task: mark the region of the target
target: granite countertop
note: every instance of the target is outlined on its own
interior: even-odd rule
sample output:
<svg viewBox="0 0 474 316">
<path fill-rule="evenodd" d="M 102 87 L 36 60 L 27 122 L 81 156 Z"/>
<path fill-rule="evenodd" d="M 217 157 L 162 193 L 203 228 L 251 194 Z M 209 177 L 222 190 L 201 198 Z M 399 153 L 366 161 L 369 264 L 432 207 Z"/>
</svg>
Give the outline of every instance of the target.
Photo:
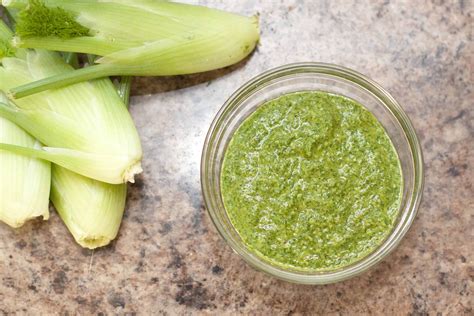
<svg viewBox="0 0 474 316">
<path fill-rule="evenodd" d="M 205 5 L 249 15 L 259 12 L 261 23 L 261 42 L 256 52 L 249 58 L 235 66 L 206 74 L 168 78 L 139 78 L 134 81 L 131 111 L 142 138 L 145 156 L 143 163 L 145 171 L 130 188 L 126 214 L 117 240 L 106 248 L 93 251 L 81 249 L 76 244 L 54 211 L 49 222 L 33 221 L 17 231 L 0 224 L 0 313 L 35 314 L 158 314 L 163 315 L 186 314 L 294 314 L 351 315 L 361 314 L 396 315 L 473 315 L 474 241 L 473 231 L 474 203 L 474 98 L 473 85 L 474 47 L 472 40 L 473 20 L 473 3 L 469 1 L 372 1 L 363 5 L 357 1 L 254 1 L 216 1 L 201 1 Z M 264 70 L 287 63 L 299 61 L 319 61 L 340 64 L 366 74 L 381 84 L 402 104 L 418 132 L 424 152 L 426 175 L 424 198 L 415 222 L 398 248 L 374 269 L 351 280 L 326 286 L 301 286 L 280 281 L 249 268 L 221 239 L 204 209 L 199 180 L 200 156 L 206 132 L 214 116 L 227 97 L 243 83 Z"/>
</svg>

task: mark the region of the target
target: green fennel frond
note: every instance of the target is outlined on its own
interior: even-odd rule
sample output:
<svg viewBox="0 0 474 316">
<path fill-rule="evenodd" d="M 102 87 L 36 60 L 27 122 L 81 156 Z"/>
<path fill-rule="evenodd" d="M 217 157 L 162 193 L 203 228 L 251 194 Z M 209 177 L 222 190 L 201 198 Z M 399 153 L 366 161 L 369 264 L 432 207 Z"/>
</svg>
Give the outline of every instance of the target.
<svg viewBox="0 0 474 316">
<path fill-rule="evenodd" d="M 90 30 L 77 22 L 76 22 L 74 14 L 59 7 L 48 7 L 42 2 L 38 0 L 30 0 L 27 7 L 19 13 L 18 20 L 16 27 L 16 33 L 23 38 L 40 37 L 57 37 L 63 39 L 68 39 L 88 35 Z"/>
<path fill-rule="evenodd" d="M 15 55 L 15 50 L 9 43 L 1 42 L 0 43 L 0 60 L 5 57 L 11 57 Z"/>
<path fill-rule="evenodd" d="M 11 57 L 15 55 L 15 48 L 13 48 L 10 42 L 13 35 L 13 34 L 7 25 L 1 20 L 0 21 L 0 60 L 5 57 Z"/>
</svg>

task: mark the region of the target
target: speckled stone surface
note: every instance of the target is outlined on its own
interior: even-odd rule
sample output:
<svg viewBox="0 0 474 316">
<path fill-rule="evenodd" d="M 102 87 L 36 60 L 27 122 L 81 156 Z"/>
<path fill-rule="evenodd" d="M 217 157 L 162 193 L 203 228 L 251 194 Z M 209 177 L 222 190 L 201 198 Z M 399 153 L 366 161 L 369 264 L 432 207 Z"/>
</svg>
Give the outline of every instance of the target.
<svg viewBox="0 0 474 316">
<path fill-rule="evenodd" d="M 130 189 L 126 214 L 117 241 L 103 249 L 92 251 L 80 249 L 54 212 L 48 222 L 34 221 L 17 230 L 0 224 L 0 314 L 112 314 L 145 315 L 230 314 L 275 315 L 293 314 L 350 315 L 473 315 L 474 241 L 473 233 L 474 201 L 474 101 L 473 82 L 474 48 L 472 40 L 473 20 L 473 3 L 469 1 L 373 1 L 363 4 L 359 1 L 205 1 L 205 5 L 249 15 L 259 12 L 263 37 L 257 51 L 245 61 L 231 68 L 205 74 L 172 78 L 142 78 L 135 80 L 131 111 L 142 138 L 145 155 L 144 172 Z M 200 155 L 206 132 L 215 114 L 229 95 L 248 79 L 269 68 L 296 61 L 320 61 L 340 64 L 362 72 L 378 82 L 394 95 L 410 116 L 422 142 L 426 168 L 425 194 L 417 219 L 400 246 L 378 266 L 363 275 L 341 283 L 324 286 L 300 286 L 276 280 L 247 266 L 221 239 L 203 207 L 199 179 Z"/>
</svg>

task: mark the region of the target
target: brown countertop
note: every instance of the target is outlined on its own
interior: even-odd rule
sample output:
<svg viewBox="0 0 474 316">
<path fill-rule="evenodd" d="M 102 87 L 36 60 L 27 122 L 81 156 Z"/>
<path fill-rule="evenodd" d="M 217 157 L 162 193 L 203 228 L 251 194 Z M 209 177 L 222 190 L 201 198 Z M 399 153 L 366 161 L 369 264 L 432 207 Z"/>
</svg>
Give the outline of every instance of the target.
<svg viewBox="0 0 474 316">
<path fill-rule="evenodd" d="M 144 149 L 144 172 L 130 189 L 126 213 L 117 241 L 105 248 L 93 251 L 78 247 L 54 211 L 49 222 L 33 221 L 16 231 L 0 223 L 0 313 L 36 314 L 161 314 L 293 314 L 352 315 L 359 314 L 398 315 L 472 315 L 474 264 L 473 220 L 474 216 L 474 101 L 473 82 L 474 46 L 472 41 L 473 5 L 472 1 L 375 1 L 363 4 L 357 1 L 202 1 L 207 5 L 245 14 L 260 13 L 262 37 L 258 50 L 247 60 L 229 69 L 198 75 L 169 78 L 141 78 L 135 80 L 131 111 L 141 135 Z M 418 215 L 411 229 L 398 248 L 378 266 L 363 275 L 341 283 L 324 286 L 302 286 L 282 282 L 250 268 L 224 243 L 213 226 L 203 206 L 199 180 L 200 155 L 205 135 L 212 119 L 227 97 L 248 79 L 269 68 L 296 61 L 319 61 L 340 64 L 368 75 L 392 93 L 410 116 L 422 143 L 426 168 L 425 194 Z"/>
</svg>

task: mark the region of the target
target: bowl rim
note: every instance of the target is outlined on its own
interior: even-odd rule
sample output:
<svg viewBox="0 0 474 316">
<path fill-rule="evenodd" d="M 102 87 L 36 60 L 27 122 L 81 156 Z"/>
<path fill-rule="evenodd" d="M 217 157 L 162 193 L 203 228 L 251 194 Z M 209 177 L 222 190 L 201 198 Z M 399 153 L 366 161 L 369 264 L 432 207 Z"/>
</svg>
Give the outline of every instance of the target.
<svg viewBox="0 0 474 316">
<path fill-rule="evenodd" d="M 226 101 L 221 107 L 215 116 L 206 135 L 201 158 L 201 168 L 200 172 L 201 190 L 206 209 L 214 225 L 221 236 L 231 248 L 236 253 L 248 264 L 256 269 L 279 279 L 300 284 L 326 284 L 338 282 L 354 277 L 376 265 L 395 249 L 409 230 L 417 214 L 423 193 L 424 183 L 424 169 L 422 149 L 412 122 L 399 104 L 384 88 L 374 81 L 361 73 L 345 67 L 329 63 L 309 62 L 288 64 L 265 71 L 249 80 L 237 89 Z M 258 90 L 263 83 L 301 73 L 325 74 L 348 80 L 357 85 L 359 89 L 365 89 L 379 100 L 396 120 L 403 131 L 411 153 L 410 158 L 413 169 L 413 188 L 408 205 L 403 211 L 397 225 L 401 228 L 392 232 L 376 250 L 360 260 L 348 266 L 331 271 L 323 271 L 311 274 L 306 274 L 292 270 L 286 270 L 282 267 L 276 267 L 269 264 L 247 249 L 247 253 L 242 253 L 241 247 L 237 247 L 227 236 L 225 227 L 220 222 L 210 202 L 211 196 L 207 179 L 208 171 L 207 160 L 212 138 L 222 117 L 231 106 L 242 98 L 247 98 Z"/>
</svg>

